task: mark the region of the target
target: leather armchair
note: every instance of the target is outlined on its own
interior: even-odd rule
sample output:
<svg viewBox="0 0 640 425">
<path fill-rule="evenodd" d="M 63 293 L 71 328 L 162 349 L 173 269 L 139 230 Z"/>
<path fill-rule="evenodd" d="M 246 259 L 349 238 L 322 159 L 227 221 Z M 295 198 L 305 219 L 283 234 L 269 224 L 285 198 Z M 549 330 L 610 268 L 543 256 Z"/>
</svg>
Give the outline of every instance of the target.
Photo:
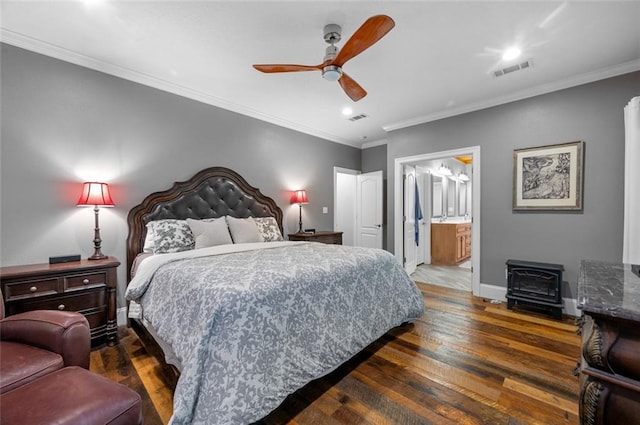
<svg viewBox="0 0 640 425">
<path fill-rule="evenodd" d="M 4 302 L 0 293 L 0 394 L 16 388 L 52 372 L 67 366 L 79 366 L 85 369 L 89 368 L 90 346 L 90 328 L 87 320 L 81 313 L 50 310 L 31 311 L 4 318 Z"/>
</svg>

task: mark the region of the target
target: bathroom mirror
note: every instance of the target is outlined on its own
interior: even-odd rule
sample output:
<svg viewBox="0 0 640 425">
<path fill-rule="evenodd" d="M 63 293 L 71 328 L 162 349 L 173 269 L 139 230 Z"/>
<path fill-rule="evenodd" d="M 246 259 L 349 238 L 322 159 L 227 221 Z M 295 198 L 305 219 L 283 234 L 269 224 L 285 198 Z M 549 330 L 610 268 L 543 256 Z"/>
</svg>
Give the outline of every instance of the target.
<svg viewBox="0 0 640 425">
<path fill-rule="evenodd" d="M 461 180 L 459 183 L 458 196 L 459 194 L 458 209 L 459 207 L 458 214 L 460 216 L 464 216 L 468 213 L 467 204 L 467 182 Z"/>
<path fill-rule="evenodd" d="M 432 211 L 431 217 L 441 217 L 443 212 L 443 188 L 442 177 L 431 175 Z"/>
<path fill-rule="evenodd" d="M 456 215 L 456 202 L 457 198 L 456 193 L 456 181 L 450 178 L 447 181 L 447 216 L 452 217 Z"/>
</svg>

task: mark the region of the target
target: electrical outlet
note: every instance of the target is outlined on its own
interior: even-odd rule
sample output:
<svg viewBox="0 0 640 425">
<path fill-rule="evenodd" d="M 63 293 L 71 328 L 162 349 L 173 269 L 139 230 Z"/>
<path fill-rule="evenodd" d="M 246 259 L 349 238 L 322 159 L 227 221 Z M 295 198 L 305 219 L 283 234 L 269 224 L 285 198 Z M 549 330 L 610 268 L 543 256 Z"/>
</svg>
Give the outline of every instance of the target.
<svg viewBox="0 0 640 425">
<path fill-rule="evenodd" d="M 328 214 L 328 207 L 323 207 L 322 209 L 322 213 L 324 214 Z"/>
</svg>

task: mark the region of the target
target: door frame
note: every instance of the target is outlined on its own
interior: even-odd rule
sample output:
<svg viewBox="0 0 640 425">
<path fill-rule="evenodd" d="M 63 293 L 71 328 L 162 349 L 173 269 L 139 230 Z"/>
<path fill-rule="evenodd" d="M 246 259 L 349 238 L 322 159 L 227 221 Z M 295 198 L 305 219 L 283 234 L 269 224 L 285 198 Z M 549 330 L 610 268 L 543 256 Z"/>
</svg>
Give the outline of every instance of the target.
<svg viewBox="0 0 640 425">
<path fill-rule="evenodd" d="M 404 165 L 427 160 L 434 160 L 464 155 L 472 155 L 473 159 L 472 166 L 472 216 L 473 220 L 471 252 L 472 262 L 472 293 L 476 296 L 480 296 L 480 226 L 481 222 L 480 207 L 481 201 L 480 196 L 481 190 L 480 171 L 481 167 L 480 146 L 470 147 L 403 157 L 394 159 L 394 255 L 402 265 L 404 236 L 403 227 L 403 179 Z"/>
</svg>

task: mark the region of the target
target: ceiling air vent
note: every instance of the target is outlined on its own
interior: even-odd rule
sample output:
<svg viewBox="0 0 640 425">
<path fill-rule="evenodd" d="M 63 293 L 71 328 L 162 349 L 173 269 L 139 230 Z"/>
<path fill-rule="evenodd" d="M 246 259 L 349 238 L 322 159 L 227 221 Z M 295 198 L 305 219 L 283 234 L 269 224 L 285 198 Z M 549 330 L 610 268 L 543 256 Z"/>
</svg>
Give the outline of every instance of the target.
<svg viewBox="0 0 640 425">
<path fill-rule="evenodd" d="M 368 115 L 364 114 L 360 114 L 358 115 L 353 116 L 347 119 L 351 120 L 349 121 L 357 121 L 368 117 Z"/>
<path fill-rule="evenodd" d="M 513 72 L 532 67 L 533 65 L 532 59 L 528 59 L 527 61 L 508 67 L 498 70 L 492 72 L 495 77 L 499 77 Z"/>
</svg>

